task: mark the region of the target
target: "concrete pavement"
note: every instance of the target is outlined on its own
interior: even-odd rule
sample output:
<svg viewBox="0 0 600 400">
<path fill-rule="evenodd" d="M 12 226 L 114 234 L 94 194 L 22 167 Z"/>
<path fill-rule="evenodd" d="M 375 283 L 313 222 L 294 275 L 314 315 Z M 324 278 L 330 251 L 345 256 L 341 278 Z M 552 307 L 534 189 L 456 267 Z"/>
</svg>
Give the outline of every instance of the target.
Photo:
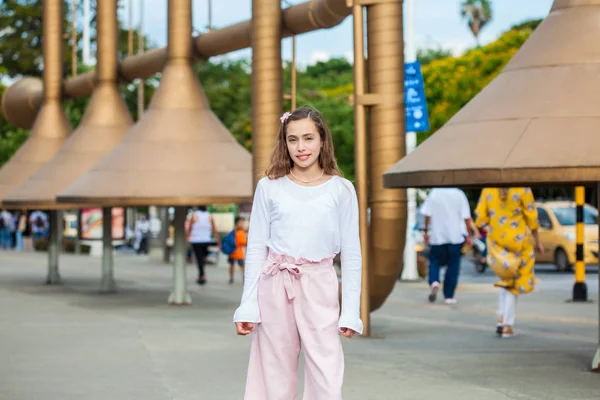
<svg viewBox="0 0 600 400">
<path fill-rule="evenodd" d="M 100 259 L 81 256 L 61 255 L 61 272 L 64 282 L 60 287 L 43 285 L 46 272 L 46 254 L 0 252 L 0 400 L 138 399 L 153 400 L 242 399 L 250 340 L 235 335 L 231 319 L 241 294 L 241 284 L 227 285 L 227 267 L 208 267 L 209 283 L 203 288 L 194 284 L 195 270 L 191 265 L 188 274 L 193 305 L 188 307 L 170 307 L 166 303 L 170 290 L 171 268 L 136 255 L 117 255 L 115 275 L 119 289 L 117 294 L 99 294 Z M 459 305 L 428 304 L 425 300 L 426 283 L 400 283 L 382 308 L 372 314 L 373 337 L 345 340 L 346 366 L 344 399 L 427 399 L 439 398 L 469 400 L 490 399 L 600 399 L 600 376 L 588 371 L 598 340 L 598 303 L 575 304 L 564 301 L 570 297 L 572 282 L 571 275 L 540 271 L 541 284 L 536 292 L 519 299 L 517 315 L 518 337 L 502 340 L 494 336 L 496 296 L 491 272 L 479 276 L 466 264 L 458 294 Z M 590 273 L 588 282 L 591 299 L 597 300 L 597 276 Z"/>
</svg>

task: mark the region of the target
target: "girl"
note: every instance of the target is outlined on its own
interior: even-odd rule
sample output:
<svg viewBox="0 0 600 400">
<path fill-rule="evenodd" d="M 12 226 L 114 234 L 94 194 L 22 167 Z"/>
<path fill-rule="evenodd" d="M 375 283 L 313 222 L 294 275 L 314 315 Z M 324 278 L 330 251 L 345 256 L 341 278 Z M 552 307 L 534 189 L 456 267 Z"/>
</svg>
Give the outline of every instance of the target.
<svg viewBox="0 0 600 400">
<path fill-rule="evenodd" d="M 514 329 L 516 301 L 518 295 L 528 293 L 534 289 L 535 281 L 534 274 L 535 254 L 534 249 L 540 253 L 544 251 L 538 235 L 538 218 L 533 195 L 529 188 L 487 188 L 482 191 L 476 210 L 476 225 L 480 227 L 487 226 L 487 240 L 488 262 L 500 280 L 495 286 L 499 287 L 497 335 L 504 338 L 515 336 Z"/>
<path fill-rule="evenodd" d="M 341 399 L 344 365 L 340 335 L 350 338 L 356 333 L 361 334 L 363 328 L 359 310 L 361 285 L 362 258 L 359 238 L 358 203 L 353 185 L 342 177 L 336 162 L 331 134 L 321 115 L 313 108 L 303 107 L 282 116 L 277 144 L 265 177 L 257 184 L 250 221 L 246 260 L 245 283 L 240 307 L 235 311 L 234 320 L 238 335 L 253 333 L 245 400 L 287 400 L 296 398 L 298 358 L 301 346 L 305 355 L 304 400 Z M 342 310 L 339 314 L 339 284 L 332 260 L 341 252 L 342 274 Z"/>
</svg>

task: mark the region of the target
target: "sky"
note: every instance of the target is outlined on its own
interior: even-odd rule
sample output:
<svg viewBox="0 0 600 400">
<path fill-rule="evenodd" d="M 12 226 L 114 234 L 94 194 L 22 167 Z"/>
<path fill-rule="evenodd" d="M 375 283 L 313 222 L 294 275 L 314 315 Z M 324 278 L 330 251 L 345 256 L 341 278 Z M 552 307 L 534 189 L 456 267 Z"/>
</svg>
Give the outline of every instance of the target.
<svg viewBox="0 0 600 400">
<path fill-rule="evenodd" d="M 457 56 L 476 43 L 465 21 L 460 18 L 459 7 L 461 0 L 414 0 L 415 8 L 415 35 L 417 48 L 434 48 L 438 47 L 449 49 Z M 352 18 L 348 17 L 343 23 L 333 28 L 304 34 L 297 37 L 297 50 L 298 64 L 301 66 L 336 57 L 352 58 L 353 50 Z M 494 40 L 511 26 L 524 20 L 546 17 L 554 0 L 492 0 L 493 20 L 485 26 L 480 35 L 480 42 L 484 44 Z M 139 4 L 143 1 L 143 30 L 153 44 L 161 47 L 166 45 L 167 31 L 167 0 L 125 0 L 119 16 L 125 27 L 129 25 L 129 2 L 133 4 L 133 23 L 136 27 L 140 20 L 141 8 Z M 216 28 L 228 26 L 251 18 L 251 0 L 212 0 L 212 21 Z M 208 0 L 193 0 L 193 25 L 196 30 L 204 31 L 208 23 Z M 291 39 L 283 39 L 282 44 L 282 56 L 285 61 L 291 59 Z M 229 58 L 250 57 L 251 50 L 242 50 L 225 55 Z M 309 0 L 288 0 L 287 4 L 298 4 Z"/>
</svg>

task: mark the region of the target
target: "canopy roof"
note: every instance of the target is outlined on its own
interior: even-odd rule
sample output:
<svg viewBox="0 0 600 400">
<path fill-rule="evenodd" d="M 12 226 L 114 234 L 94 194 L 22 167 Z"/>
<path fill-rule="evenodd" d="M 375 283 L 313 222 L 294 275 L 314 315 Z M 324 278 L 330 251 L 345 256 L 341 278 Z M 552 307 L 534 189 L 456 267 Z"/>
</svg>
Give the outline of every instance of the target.
<svg viewBox="0 0 600 400">
<path fill-rule="evenodd" d="M 38 208 L 46 209 L 75 208 L 76 204 L 60 204 L 56 202 L 56 196 L 59 192 L 85 173 L 121 140 L 133 123 L 124 101 L 120 95 L 115 82 L 102 85 L 95 90 L 81 122 L 77 128 L 55 156 L 40 168 L 21 185 L 6 196 L 2 203 L 9 207 Z"/>
<path fill-rule="evenodd" d="M 230 202 L 235 203 L 250 201 L 253 192 L 252 179 L 252 157 L 246 149 L 242 147 L 212 112 L 203 89 L 192 66 L 192 2 L 188 0 L 168 1 L 168 31 L 167 62 L 162 74 L 160 85 L 154 95 L 147 111 L 116 146 L 84 175 L 58 194 L 57 201 L 62 202 L 119 206 L 156 205 L 173 206 Z"/>
<path fill-rule="evenodd" d="M 580 184 L 600 181 L 600 47 L 596 44 L 600 37 L 600 0 L 556 0 L 550 13 L 499 75 L 438 131 L 384 174 L 384 187 L 491 186 L 567 184 Z"/>
<path fill-rule="evenodd" d="M 143 118 L 133 126 L 121 142 L 84 175 L 58 194 L 58 202 L 85 203 L 110 206 L 155 205 L 168 206 L 250 201 L 253 192 L 252 181 L 252 158 L 249 152 L 241 146 L 212 112 L 201 86 L 189 63 L 169 64 L 163 72 L 161 84 Z"/>
</svg>

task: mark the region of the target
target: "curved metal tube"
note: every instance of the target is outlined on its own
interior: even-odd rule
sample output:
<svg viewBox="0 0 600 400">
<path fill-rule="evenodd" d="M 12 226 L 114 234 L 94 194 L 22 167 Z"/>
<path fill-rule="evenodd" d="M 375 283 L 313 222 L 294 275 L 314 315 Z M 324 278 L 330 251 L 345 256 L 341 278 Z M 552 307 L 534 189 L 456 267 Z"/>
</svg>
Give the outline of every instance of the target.
<svg viewBox="0 0 600 400">
<path fill-rule="evenodd" d="M 351 9 L 346 6 L 345 0 L 312 0 L 312 1 L 290 7 L 282 12 L 282 36 L 284 37 L 332 27 L 342 22 L 350 13 Z M 41 85 L 35 85 L 30 82 L 23 84 L 19 81 L 5 90 L 2 100 L 2 111 L 6 119 L 15 126 L 26 129 L 30 129 L 42 103 L 42 94 Z M 195 38 L 193 42 L 193 48 L 196 58 L 206 58 L 250 47 L 252 22 L 249 20 L 221 29 L 208 32 Z M 139 78 L 147 78 L 163 70 L 167 57 L 167 48 L 165 47 L 128 57 L 121 62 L 119 70 L 119 76 L 122 81 L 129 81 Z M 85 97 L 91 93 L 94 87 L 95 71 L 93 70 L 66 80 L 63 87 L 65 96 L 69 98 Z M 23 78 L 29 80 L 33 78 Z"/>
<path fill-rule="evenodd" d="M 370 107 L 369 118 L 370 193 L 371 219 L 370 242 L 372 246 L 369 263 L 371 270 L 369 278 L 371 310 L 378 309 L 391 292 L 401 272 L 402 258 L 406 228 L 406 191 L 383 189 L 383 173 L 405 155 L 405 115 L 403 95 L 404 91 L 404 64 L 402 22 L 402 1 L 380 3 L 367 7 L 368 63 L 368 72 L 369 92 L 382 97 L 383 102 Z"/>
</svg>

